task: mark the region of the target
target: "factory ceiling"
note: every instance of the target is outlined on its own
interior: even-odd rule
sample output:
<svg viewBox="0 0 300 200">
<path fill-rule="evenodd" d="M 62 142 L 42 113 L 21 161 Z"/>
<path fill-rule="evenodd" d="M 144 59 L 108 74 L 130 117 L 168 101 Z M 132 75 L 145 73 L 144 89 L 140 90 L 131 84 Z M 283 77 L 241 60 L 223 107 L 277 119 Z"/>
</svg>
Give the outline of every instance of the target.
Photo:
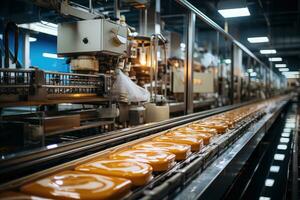
<svg viewBox="0 0 300 200">
<path fill-rule="evenodd" d="M 268 62 L 268 58 L 258 52 L 261 49 L 271 48 L 277 50 L 277 56 L 283 57 L 283 62 L 287 64 L 290 70 L 300 70 L 300 0 L 290 0 L 286 1 L 278 0 L 247 0 L 246 4 L 251 14 L 250 16 L 230 19 L 227 20 L 229 33 L 233 35 L 238 40 L 247 47 L 266 63 Z M 40 19 L 56 23 L 73 19 L 67 19 L 57 15 L 57 11 L 53 10 L 57 5 L 55 0 L 50 1 L 40 0 L 31 1 L 27 0 L 11 0 L 5 2 L 0 8 L 0 14 L 3 21 L 8 19 L 16 21 L 18 23 L 25 23 L 39 21 Z M 183 16 L 182 8 L 171 0 L 161 0 L 161 12 L 162 20 L 166 22 L 166 29 L 173 30 L 183 34 L 185 18 Z M 188 0 L 197 8 L 208 16 L 222 27 L 224 27 L 225 20 L 217 11 L 218 0 Z M 134 5 L 129 6 L 124 2 L 137 2 L 131 1 L 121 0 L 121 13 L 126 15 L 127 21 L 131 26 L 138 27 L 139 21 L 139 10 L 133 7 Z M 93 0 L 93 6 L 96 10 L 109 16 L 114 16 L 114 0 Z M 267 43 L 255 44 L 250 44 L 246 39 L 253 36 L 268 36 L 271 41 Z M 74 0 L 72 1 L 88 7 L 88 1 L 84 0 Z M 208 27 L 207 26 L 196 25 L 199 30 L 204 30 Z M 45 4 L 43 8 L 39 8 L 34 4 L 41 4 Z M 149 1 L 143 1 L 148 7 Z M 50 6 L 48 2 L 52 2 Z"/>
<path fill-rule="evenodd" d="M 259 53 L 260 49 L 272 48 L 277 50 L 276 56 L 279 56 L 283 58 L 283 62 L 287 64 L 291 71 L 296 70 L 300 70 L 300 0 L 290 0 L 286 1 L 278 0 L 247 0 L 247 6 L 251 14 L 250 16 L 237 18 L 231 18 L 227 20 L 229 33 L 256 54 L 260 59 L 266 63 L 268 62 L 267 57 Z M 224 27 L 225 20 L 217 11 L 218 0 L 190 0 L 191 3 L 200 10 L 221 26 Z M 271 42 L 258 44 L 250 44 L 247 40 L 248 37 L 252 37 L 255 36 L 268 36 Z"/>
</svg>

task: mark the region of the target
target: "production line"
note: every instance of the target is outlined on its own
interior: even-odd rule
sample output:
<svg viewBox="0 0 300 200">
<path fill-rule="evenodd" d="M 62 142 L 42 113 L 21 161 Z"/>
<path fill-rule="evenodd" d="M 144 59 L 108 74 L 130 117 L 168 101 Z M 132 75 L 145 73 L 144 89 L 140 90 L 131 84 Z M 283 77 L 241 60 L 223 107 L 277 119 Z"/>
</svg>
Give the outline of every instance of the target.
<svg viewBox="0 0 300 200">
<path fill-rule="evenodd" d="M 224 150 L 245 133 L 252 125 L 257 123 L 268 115 L 278 112 L 275 106 L 285 104 L 289 97 L 282 97 L 255 103 L 199 120 L 177 127 L 117 146 L 44 171 L 29 176 L 9 183 L 3 187 L 11 192 L 2 195 L 34 195 L 46 198 L 64 198 L 101 199 L 115 199 L 122 198 L 135 199 L 143 197 L 155 198 L 155 196 L 147 196 L 147 189 L 154 190 L 177 176 L 180 171 L 184 171 L 194 166 L 203 167 L 203 171 L 200 173 L 205 173 L 205 167 L 201 166 L 204 159 L 206 164 L 212 162 L 214 158 L 219 156 L 210 154 L 220 154 L 213 151 L 218 147 Z M 194 169 L 187 173 L 185 178 L 181 177 L 181 179 L 186 181 L 199 171 Z M 171 194 L 161 192 L 160 197 Z M 266 110 L 271 111 L 266 114 Z"/>
<path fill-rule="evenodd" d="M 297 41 L 284 38 L 279 38 L 273 25 L 278 13 L 271 10 L 281 3 L 268 2 L 269 14 L 262 11 L 266 3 L 238 0 L 222 0 L 212 3 L 208 0 L 46 0 L 12 0 L 4 2 L 0 10 L 0 200 L 73 199 L 114 199 L 147 200 L 170 199 L 180 200 L 209 199 L 257 199 L 262 200 L 287 199 L 298 200 L 299 162 L 298 154 L 299 98 L 300 73 L 296 67 L 300 58 L 291 58 L 289 50 L 271 49 L 284 46 L 281 41 Z M 268 34 L 263 37 L 255 37 L 266 30 Z M 299 7 L 299 3 L 283 6 Z M 267 28 L 260 22 L 267 20 Z M 264 16 L 261 21 L 252 20 Z M 290 8 L 292 13 L 299 13 Z"/>
</svg>

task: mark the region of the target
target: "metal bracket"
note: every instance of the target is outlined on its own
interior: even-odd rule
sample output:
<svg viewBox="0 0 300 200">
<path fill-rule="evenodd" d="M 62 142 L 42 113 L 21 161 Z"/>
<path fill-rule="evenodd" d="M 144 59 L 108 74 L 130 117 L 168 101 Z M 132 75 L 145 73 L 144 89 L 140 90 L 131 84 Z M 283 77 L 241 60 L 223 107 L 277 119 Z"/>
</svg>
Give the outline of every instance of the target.
<svg viewBox="0 0 300 200">
<path fill-rule="evenodd" d="M 100 16 L 101 17 L 100 13 L 99 15 L 94 13 L 88 12 L 90 11 L 84 8 L 83 7 L 70 5 L 68 0 L 63 0 L 60 7 L 60 13 L 64 15 L 69 16 L 67 15 L 73 16 L 77 18 L 86 20 L 93 19 L 94 19 Z"/>
</svg>

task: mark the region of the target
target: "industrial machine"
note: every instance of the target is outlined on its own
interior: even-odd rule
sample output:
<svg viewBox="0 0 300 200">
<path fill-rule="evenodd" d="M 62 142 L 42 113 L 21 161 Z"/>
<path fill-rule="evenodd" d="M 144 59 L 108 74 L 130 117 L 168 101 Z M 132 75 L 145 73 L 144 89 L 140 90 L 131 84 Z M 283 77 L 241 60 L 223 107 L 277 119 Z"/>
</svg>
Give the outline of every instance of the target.
<svg viewBox="0 0 300 200">
<path fill-rule="evenodd" d="M 41 70 L 38 66 L 27 69 L 20 69 L 8 68 L 9 61 L 5 69 L 0 69 L 0 104 L 2 112 L 1 129 L 3 131 L 14 124 L 21 124 L 22 130 L 21 135 L 16 141 L 12 140 L 3 146 L 9 146 L 3 153 L 15 152 L 46 145 L 53 142 L 66 142 L 90 135 L 90 133 L 96 134 L 106 132 L 118 128 L 139 125 L 149 122 L 159 121 L 169 119 L 169 107 L 167 103 L 167 94 L 171 92 L 166 82 L 168 78 L 167 67 L 166 39 L 160 34 L 153 34 L 149 36 L 141 36 L 131 33 L 135 29 L 126 24 L 125 19 L 121 17 L 117 19 L 105 16 L 91 9 L 86 9 L 66 0 L 60 3 L 47 5 L 36 2 L 37 6 L 53 9 L 59 8 L 59 13 L 65 17 L 74 17 L 80 20 L 59 23 L 57 29 L 57 56 L 66 58 L 72 72 L 64 73 Z M 158 52 L 164 52 L 164 60 L 158 59 Z M 19 111 L 21 107 L 25 107 L 25 112 Z M 8 53 L 5 60 L 9 59 Z M 13 116 L 9 112 L 14 112 Z"/>
<path fill-rule="evenodd" d="M 116 22 L 106 18 L 98 13 L 93 12 L 89 12 L 67 1 L 61 3 L 60 13 L 65 16 L 74 16 L 82 20 L 79 21 L 62 23 L 58 25 L 57 49 L 58 56 L 67 57 L 71 67 L 72 72 L 66 73 L 47 71 L 42 70 L 37 67 L 30 67 L 30 69 L 18 69 L 9 68 L 9 62 L 6 62 L 7 66 L 3 69 L 0 69 L 0 104 L 3 115 L 1 122 L 1 133 L 13 124 L 22 124 L 22 136 L 18 138 L 22 145 L 17 142 L 12 141 L 13 145 L 8 146 L 18 147 L 11 152 L 17 151 L 23 148 L 35 146 L 46 145 L 45 139 L 50 136 L 59 137 L 59 140 L 68 141 L 76 138 L 81 135 L 86 135 L 91 129 L 95 133 L 101 132 L 113 129 L 116 119 L 119 115 L 119 110 L 116 105 L 117 102 L 112 99 L 111 90 L 114 78 L 114 71 L 121 62 L 120 59 L 126 58 L 127 44 L 128 26 Z M 25 114 L 9 115 L 10 109 L 24 107 L 30 108 Z M 62 133 L 70 133 L 69 137 Z M 8 53 L 5 60 L 9 59 Z M 8 52 L 8 44 L 6 48 Z"/>
<path fill-rule="evenodd" d="M 5 51 L 5 65 L 0 72 L 0 199 L 9 197 L 22 199 L 30 196 L 56 199 L 68 189 L 72 197 L 84 198 L 90 195 L 98 199 L 89 189 L 95 187 L 107 189 L 104 199 L 245 199 L 253 199 L 268 190 L 256 191 L 256 180 L 263 176 L 262 167 L 276 162 L 276 154 L 284 154 L 282 163 L 276 164 L 286 170 L 294 160 L 290 150 L 297 140 L 298 118 L 291 111 L 296 94 L 286 94 L 282 80 L 244 46 L 187 1 L 182 0 L 170 1 L 125 0 L 105 1 L 36 0 L 32 1 L 23 1 L 49 16 L 54 14 L 57 48 L 54 57 L 66 61 L 69 72 L 48 71 L 44 66 L 23 66 L 18 60 L 19 38 L 24 28 L 31 28 L 10 21 L 10 14 L 5 21 L 4 47 L 0 46 L 0 58 Z M 130 173 L 108 170 L 99 172 L 97 167 L 105 162 L 120 163 L 112 166 L 126 168 Z M 88 193 L 78 197 L 72 188 L 75 184 Z M 134 175 L 138 173 L 135 167 L 143 167 L 148 172 L 134 180 Z M 44 189 L 50 185 L 57 187 L 60 192 L 54 194 Z M 111 192 L 105 183 L 116 183 L 115 190 Z M 180 24 L 167 23 L 170 18 L 178 19 Z M 12 54 L 10 41 L 13 34 L 15 42 Z M 273 130 L 282 131 L 280 140 Z M 170 9 L 159 9 L 168 2 Z M 131 17 L 130 24 L 122 14 Z M 281 186 L 277 190 L 282 194 L 285 188 Z M 286 152 L 275 153 L 286 147 Z M 68 178 L 63 182 L 56 177 Z M 36 30 L 27 31 L 31 34 L 36 34 Z M 41 20 L 33 18 L 34 23 Z M 284 180 L 288 179 L 282 171 Z M 102 191 L 95 189 L 97 195 Z M 211 37 L 213 32 L 218 37 Z"/>
</svg>

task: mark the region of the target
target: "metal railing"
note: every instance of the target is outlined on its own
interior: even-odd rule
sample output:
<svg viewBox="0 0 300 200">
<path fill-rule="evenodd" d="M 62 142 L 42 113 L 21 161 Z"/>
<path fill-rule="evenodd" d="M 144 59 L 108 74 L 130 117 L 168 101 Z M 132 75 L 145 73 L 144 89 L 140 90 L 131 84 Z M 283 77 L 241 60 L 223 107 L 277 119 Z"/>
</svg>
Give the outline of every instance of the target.
<svg viewBox="0 0 300 200">
<path fill-rule="evenodd" d="M 2 97 L 9 95 L 14 95 L 20 97 L 20 95 L 24 96 L 35 96 L 33 98 L 44 99 L 52 95 L 58 95 L 79 94 L 78 97 L 81 94 L 98 95 L 98 96 L 106 94 L 109 92 L 110 84 L 109 77 L 103 74 L 97 74 L 93 75 L 89 74 L 65 73 L 44 71 L 39 69 L 0 69 L 0 102 Z"/>
<path fill-rule="evenodd" d="M 43 85 L 47 90 L 47 94 L 91 94 L 95 93 L 96 94 L 100 92 L 99 90 L 101 87 L 103 79 L 100 78 L 99 75 L 89 75 L 83 74 L 67 73 L 49 72 L 45 72 L 45 85 Z"/>
<path fill-rule="evenodd" d="M 0 95 L 9 94 L 14 94 L 25 95 L 29 93 L 29 89 L 30 85 L 33 81 L 32 82 L 33 74 L 33 70 L 10 69 L 9 69 L 0 69 Z"/>
</svg>

